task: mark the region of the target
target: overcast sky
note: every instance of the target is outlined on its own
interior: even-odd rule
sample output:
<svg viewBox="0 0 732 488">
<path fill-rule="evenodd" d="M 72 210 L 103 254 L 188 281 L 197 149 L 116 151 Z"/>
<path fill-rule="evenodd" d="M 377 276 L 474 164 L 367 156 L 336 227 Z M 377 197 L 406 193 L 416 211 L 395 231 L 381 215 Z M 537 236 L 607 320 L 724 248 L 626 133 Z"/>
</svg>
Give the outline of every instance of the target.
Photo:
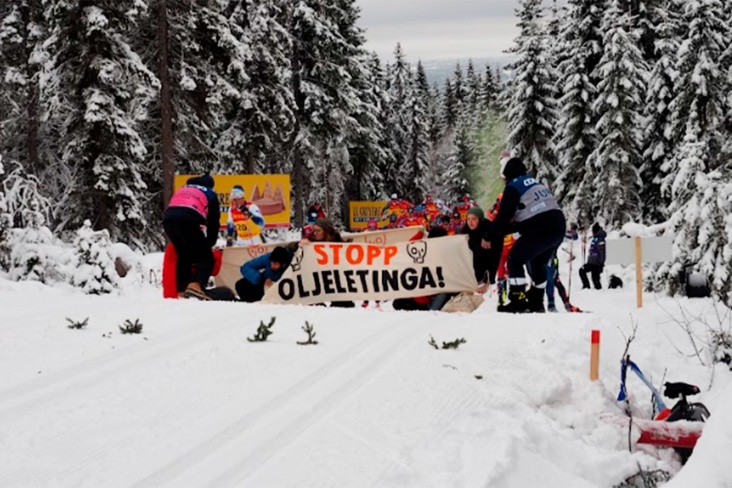
<svg viewBox="0 0 732 488">
<path fill-rule="evenodd" d="M 502 51 L 510 47 L 518 32 L 515 25 L 514 8 L 519 5 L 517 0 L 356 0 L 362 11 L 360 25 L 366 29 L 367 48 L 377 52 L 382 59 L 391 59 L 396 42 L 400 42 L 409 60 L 443 60 L 496 57 L 502 55 Z"/>
</svg>

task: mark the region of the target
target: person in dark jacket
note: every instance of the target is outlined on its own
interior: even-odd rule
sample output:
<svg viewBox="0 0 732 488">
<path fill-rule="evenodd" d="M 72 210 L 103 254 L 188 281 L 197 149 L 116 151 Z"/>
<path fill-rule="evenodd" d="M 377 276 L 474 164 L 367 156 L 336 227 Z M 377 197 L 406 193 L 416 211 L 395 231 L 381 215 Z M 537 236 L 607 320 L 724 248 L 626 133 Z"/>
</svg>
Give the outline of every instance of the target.
<svg viewBox="0 0 732 488">
<path fill-rule="evenodd" d="M 273 248 L 272 252 L 265 254 L 247 262 L 241 266 L 240 271 L 243 277 L 236 283 L 235 287 L 240 300 L 246 302 L 256 302 L 262 299 L 266 290 L 280 279 L 290 264 L 292 256 L 288 250 L 282 246 Z"/>
<path fill-rule="evenodd" d="M 220 208 L 217 194 L 213 190 L 215 180 L 207 173 L 199 177 L 190 178 L 173 196 L 163 216 L 163 227 L 177 254 L 176 278 L 179 295 L 207 300 L 209 299 L 204 290 L 213 271 L 214 261 L 212 250 L 217 241 L 220 224 Z M 204 226 L 206 231 L 201 231 Z"/>
<path fill-rule="evenodd" d="M 501 254 L 503 239 L 499 239 L 489 248 L 483 248 L 482 243 L 484 236 L 490 233 L 494 224 L 486 218 L 483 210 L 479 207 L 475 206 L 467 210 L 466 218 L 466 222 L 460 233 L 468 235 L 468 245 L 472 252 L 473 256 L 473 266 L 476 279 L 481 286 L 495 283 L 497 269 Z"/>
<path fill-rule="evenodd" d="M 522 159 L 517 157 L 505 157 L 501 162 L 501 174 L 506 183 L 500 207 L 492 226 L 485 232 L 481 245 L 485 248 L 491 248 L 497 240 L 510 233 L 520 232 L 520 236 L 515 242 L 508 256 L 509 294 L 509 302 L 498 307 L 499 312 L 517 313 L 526 311 L 535 312 L 544 312 L 544 296 L 547 283 L 547 266 L 565 236 L 566 224 L 564 215 L 550 191 L 542 184 L 528 174 Z M 524 269 L 528 265 L 533 286 L 530 290 L 526 291 L 527 282 Z"/>
<path fill-rule="evenodd" d="M 308 208 L 307 213 L 307 224 L 311 225 L 315 223 L 319 219 L 324 219 L 328 217 L 325 211 L 322 207 L 320 203 L 316 201 Z"/>
<path fill-rule="evenodd" d="M 587 263 L 579 270 L 580 277 L 583 285 L 583 289 L 589 289 L 590 285 L 587 274 L 590 273 L 594 287 L 598 290 L 602 289 L 601 276 L 604 269 L 606 254 L 606 233 L 599 223 L 595 223 L 592 228 L 593 236 L 591 241 Z"/>
</svg>

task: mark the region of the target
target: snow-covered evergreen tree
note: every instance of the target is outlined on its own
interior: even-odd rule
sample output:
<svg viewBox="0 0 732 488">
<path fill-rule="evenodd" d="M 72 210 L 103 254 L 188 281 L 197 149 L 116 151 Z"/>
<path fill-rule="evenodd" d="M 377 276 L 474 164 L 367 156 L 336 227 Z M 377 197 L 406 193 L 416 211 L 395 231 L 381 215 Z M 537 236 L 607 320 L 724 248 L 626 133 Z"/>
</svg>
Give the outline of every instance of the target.
<svg viewBox="0 0 732 488">
<path fill-rule="evenodd" d="M 471 175 L 474 158 L 474 146 L 470 136 L 466 127 L 463 124 L 456 132 L 453 145 L 451 144 L 449 153 L 446 155 L 445 164 L 437 178 L 438 184 L 440 189 L 439 196 L 446 201 L 452 202 L 457 201 L 466 194 L 472 192 Z"/>
<path fill-rule="evenodd" d="M 520 0 L 520 32 L 514 51 L 518 59 L 506 67 L 513 75 L 508 101 L 509 145 L 515 153 L 522 156 L 530 172 L 551 185 L 557 175 L 555 150 L 553 140 L 556 123 L 555 92 L 555 79 L 547 45 L 544 41 L 544 34 L 541 29 L 541 0 Z"/>
<path fill-rule="evenodd" d="M 359 130 L 349 136 L 349 143 L 350 163 L 353 169 L 353 175 L 349 180 L 349 194 L 351 200 L 377 200 L 385 198 L 384 180 L 385 176 L 382 171 L 391 157 L 385 126 L 387 122 L 386 112 L 389 104 L 389 100 L 385 84 L 385 75 L 377 54 L 369 54 L 365 62 L 365 71 L 355 79 L 358 89 L 359 104 L 355 116 L 359 123 Z"/>
<path fill-rule="evenodd" d="M 732 247 L 729 231 L 732 213 L 732 189 L 730 185 L 732 172 L 724 168 L 708 171 L 709 156 L 706 143 L 699 139 L 699 125 L 692 119 L 684 141 L 677 153 L 678 173 L 670 188 L 672 194 L 670 229 L 674 236 L 673 261 L 661 266 L 656 276 L 672 294 L 679 292 L 680 278 L 687 269 L 702 273 L 710 279 L 716 292 L 729 301 L 732 285 L 732 263 L 730 251 Z"/>
<path fill-rule="evenodd" d="M 680 46 L 676 67 L 678 74 L 674 91 L 675 97 L 670 107 L 671 113 L 671 133 L 676 146 L 685 140 L 689 130 L 700 131 L 696 133 L 697 142 L 706 144 L 707 169 L 712 170 L 716 168 L 721 147 L 719 130 L 722 124 L 727 102 L 727 82 L 720 70 L 719 62 L 728 42 L 729 25 L 723 17 L 722 3 L 718 0 L 699 0 L 685 4 L 682 22 L 688 26 L 688 31 Z M 676 167 L 672 165 L 664 171 L 672 179 L 677 174 Z M 692 118 L 695 122 L 690 125 Z"/>
<path fill-rule="evenodd" d="M 76 265 L 71 280 L 72 285 L 80 288 L 87 294 L 94 294 L 98 295 L 111 293 L 117 288 L 119 280 L 115 269 L 114 260 L 112 256 L 112 244 L 107 230 L 94 231 L 90 221 L 86 220 L 81 228 L 77 231 L 74 246 L 76 250 Z"/>
<path fill-rule="evenodd" d="M 489 64 L 487 65 L 483 79 L 483 84 L 481 92 L 481 110 L 483 111 L 495 108 L 499 90 L 499 80 L 500 75 L 499 71 L 494 74 Z"/>
<path fill-rule="evenodd" d="M 596 96 L 598 81 L 594 74 L 603 52 L 601 23 L 606 1 L 586 0 L 568 0 L 567 5 L 566 21 L 563 26 L 561 40 L 567 51 L 566 58 L 559 67 L 560 72 L 558 85 L 560 92 L 559 106 L 561 108 L 556 139 L 556 146 L 561 166 L 561 172 L 555 184 L 556 192 L 567 213 L 582 223 L 589 223 L 594 216 L 593 207 L 595 172 L 589 161 L 589 156 L 596 148 L 598 141 L 595 129 L 596 117 L 592 109 L 592 103 Z"/>
<path fill-rule="evenodd" d="M 291 144 L 295 224 L 302 225 L 307 194 L 311 184 L 309 177 L 325 151 L 336 149 L 332 141 L 344 143 L 344 135 L 358 128 L 358 122 L 354 117 L 359 103 L 350 69 L 353 58 L 363 54 L 363 37 L 356 25 L 358 11 L 353 0 L 298 0 L 289 4 L 288 11 L 289 23 L 288 27 L 293 43 L 291 58 L 292 70 L 291 84 L 295 103 L 294 107 L 295 129 Z M 338 167 L 342 176 L 347 171 L 346 167 Z"/>
<path fill-rule="evenodd" d="M 409 159 L 411 116 L 411 102 L 413 98 L 412 70 L 404 55 L 400 44 L 397 44 L 394 54 L 394 63 L 390 66 L 389 77 L 389 116 L 387 131 L 390 137 L 390 146 L 392 157 L 385 176 L 385 188 L 389 194 L 396 193 L 402 198 L 413 185 L 409 178 L 407 168 Z"/>
<path fill-rule="evenodd" d="M 43 63 L 47 61 L 48 56 L 44 45 L 47 35 L 43 14 L 44 10 L 42 0 L 19 0 L 0 3 L 0 122 L 2 129 L 0 140 L 0 153 L 4 154 L 7 160 L 22 163 L 26 171 L 40 178 L 48 165 L 51 141 L 43 131 L 43 112 L 41 86 L 41 79 L 43 72 Z"/>
<path fill-rule="evenodd" d="M 448 78 L 445 83 L 441 98 L 441 123 L 446 132 L 451 132 L 456 125 L 459 117 L 459 106 L 456 95 L 456 91 L 453 80 Z"/>
<path fill-rule="evenodd" d="M 647 69 L 638 46 L 638 36 L 630 27 L 630 15 L 621 9 L 621 0 L 612 0 L 610 8 L 606 11 L 603 25 L 604 37 L 604 54 L 597 69 L 597 77 L 601 80 L 598 86 L 598 96 L 592 107 L 599 117 L 596 129 L 600 142 L 590 157 L 590 162 L 594 166 L 596 177 L 594 184 L 596 189 L 595 202 L 599 208 L 599 214 L 607 224 L 613 227 L 619 227 L 628 222 L 637 221 L 641 213 L 641 182 L 638 171 L 642 160 L 640 148 L 642 129 L 642 98 L 645 93 L 645 81 Z"/>
<path fill-rule="evenodd" d="M 481 77 L 476 71 L 472 59 L 469 59 L 466 76 L 467 92 L 467 107 L 468 113 L 473 116 L 478 114 L 482 92 L 482 85 L 483 85 Z"/>
<path fill-rule="evenodd" d="M 60 276 L 59 269 L 59 263 L 56 255 L 59 248 L 59 243 L 45 224 L 45 219 L 39 201 L 35 199 L 30 199 L 24 208 L 22 217 L 25 227 L 12 229 L 9 241 L 10 254 L 9 275 L 11 279 L 18 281 L 25 280 L 46 283 L 58 280 Z"/>
<path fill-rule="evenodd" d="M 51 86 L 63 101 L 59 108 L 63 118 L 61 140 L 64 148 L 61 158 L 64 163 L 77 169 L 78 181 L 62 220 L 70 225 L 90 218 L 98 227 L 109 229 L 116 239 L 143 237 L 146 230 L 145 205 L 148 197 L 140 168 L 147 150 L 139 131 L 140 121 L 147 116 L 146 105 L 152 98 L 157 81 L 128 43 L 126 36 L 134 30 L 136 17 L 144 2 L 99 0 L 85 5 L 76 2 L 58 1 L 49 7 L 48 14 L 53 26 L 52 35 L 54 58 Z"/>
<path fill-rule="evenodd" d="M 657 8 L 654 17 L 660 19 L 655 29 L 656 61 L 649 76 L 645 102 L 645 127 L 643 139 L 643 163 L 640 169 L 643 185 L 643 219 L 650 224 L 659 222 L 666 219 L 669 199 L 661 194 L 661 185 L 664 177 L 662 168 L 667 165 L 673 154 L 674 146 L 670 129 L 670 105 L 674 95 L 674 85 L 678 76 L 675 65 L 679 42 L 677 37 L 678 21 L 673 10 Z"/>
<path fill-rule="evenodd" d="M 226 76 L 221 78 L 227 82 L 224 93 L 228 106 L 225 118 L 220 120 L 222 131 L 216 147 L 222 159 L 213 168 L 218 172 L 237 173 L 286 172 L 290 169 L 282 164 L 287 160 L 276 156 L 276 150 L 281 142 L 289 138 L 292 125 L 292 108 L 294 104 L 288 78 L 290 66 L 289 56 L 291 44 L 289 35 L 283 24 L 283 3 L 279 0 L 263 0 L 256 2 L 248 0 L 229 0 L 224 12 L 230 23 L 223 27 L 219 44 L 226 53 L 223 57 L 227 65 Z M 231 37 L 226 33 L 230 27 Z"/>
<path fill-rule="evenodd" d="M 430 138 L 429 123 L 427 111 L 427 105 L 430 94 L 425 72 L 420 62 L 413 78 L 413 86 L 411 90 L 408 109 L 411 116 L 409 132 L 409 149 L 407 163 L 405 169 L 407 180 L 409 184 L 404 187 L 404 195 L 411 201 L 416 203 L 423 201 L 424 195 L 430 192 L 430 187 L 433 181 L 429 157 L 430 149 Z"/>
<path fill-rule="evenodd" d="M 724 226 L 732 212 L 732 205 L 729 200 L 728 185 L 732 175 L 732 170 L 720 157 L 723 141 L 723 116 L 727 103 L 726 82 L 720 72 L 719 59 L 726 48 L 728 25 L 723 16 L 722 3 L 716 0 L 701 0 L 685 4 L 684 21 L 689 27 L 682 42 L 676 66 L 679 75 L 675 85 L 675 97 L 671 105 L 671 133 L 675 140 L 682 139 L 673 156 L 663 168 L 665 175 L 663 190 L 670 193 L 671 230 L 675 236 L 673 263 L 659 268 L 658 277 L 665 280 L 671 292 L 677 291 L 679 272 L 687 267 L 700 272 L 711 278 L 718 293 L 729 293 L 730 285 L 729 237 Z"/>
</svg>

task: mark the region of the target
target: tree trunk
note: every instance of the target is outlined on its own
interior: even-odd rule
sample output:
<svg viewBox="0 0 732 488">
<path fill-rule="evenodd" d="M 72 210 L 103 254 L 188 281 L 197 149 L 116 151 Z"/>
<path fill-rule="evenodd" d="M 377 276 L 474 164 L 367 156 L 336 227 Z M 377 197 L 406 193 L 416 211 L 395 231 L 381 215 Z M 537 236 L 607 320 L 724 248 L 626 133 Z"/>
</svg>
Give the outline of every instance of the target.
<svg viewBox="0 0 732 488">
<path fill-rule="evenodd" d="M 163 179 L 163 210 L 168 204 L 172 196 L 174 187 L 174 144 L 172 114 L 172 105 L 170 84 L 169 63 L 168 29 L 167 14 L 167 0 L 159 0 L 158 24 L 159 66 L 161 117 L 161 152 Z"/>
</svg>

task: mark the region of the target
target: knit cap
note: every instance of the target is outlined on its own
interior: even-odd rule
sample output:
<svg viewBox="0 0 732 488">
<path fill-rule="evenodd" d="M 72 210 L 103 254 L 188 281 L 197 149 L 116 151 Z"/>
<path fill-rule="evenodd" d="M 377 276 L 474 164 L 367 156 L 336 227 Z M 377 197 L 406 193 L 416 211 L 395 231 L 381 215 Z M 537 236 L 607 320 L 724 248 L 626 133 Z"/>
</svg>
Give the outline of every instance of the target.
<svg viewBox="0 0 732 488">
<path fill-rule="evenodd" d="M 479 207 L 471 207 L 467 212 L 468 215 L 472 215 L 476 216 L 479 220 L 483 220 L 485 217 L 484 211 Z"/>
</svg>

